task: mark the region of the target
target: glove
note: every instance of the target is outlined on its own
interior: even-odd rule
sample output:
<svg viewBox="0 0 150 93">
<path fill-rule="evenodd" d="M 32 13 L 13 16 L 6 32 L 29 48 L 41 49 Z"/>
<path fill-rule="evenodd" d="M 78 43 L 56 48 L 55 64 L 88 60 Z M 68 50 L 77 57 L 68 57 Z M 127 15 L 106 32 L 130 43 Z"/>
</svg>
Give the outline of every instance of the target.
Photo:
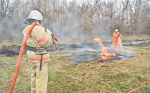
<svg viewBox="0 0 150 93">
<path fill-rule="evenodd" d="M 46 33 L 51 35 L 52 33 L 49 29 L 45 29 L 47 30 Z"/>
</svg>

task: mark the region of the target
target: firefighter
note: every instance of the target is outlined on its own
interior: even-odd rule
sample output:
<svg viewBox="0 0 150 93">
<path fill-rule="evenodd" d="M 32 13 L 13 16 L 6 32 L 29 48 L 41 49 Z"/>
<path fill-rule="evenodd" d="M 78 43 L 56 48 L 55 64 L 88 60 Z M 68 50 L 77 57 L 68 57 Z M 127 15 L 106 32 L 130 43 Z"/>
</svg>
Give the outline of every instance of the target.
<svg viewBox="0 0 150 93">
<path fill-rule="evenodd" d="M 111 47 L 111 49 L 114 49 L 115 45 L 118 45 L 121 52 L 123 50 L 122 45 L 122 43 L 120 37 L 123 36 L 119 33 L 118 29 L 115 29 L 114 33 L 113 34 L 113 41 Z"/>
<path fill-rule="evenodd" d="M 30 35 L 27 40 L 26 44 L 27 52 L 26 52 L 28 60 L 31 64 L 31 93 L 47 93 L 48 74 L 48 61 L 50 60 L 50 56 L 46 49 L 47 49 L 47 47 L 52 38 L 50 30 L 45 30 L 45 28 L 41 26 L 35 25 Z M 29 15 L 26 21 L 24 22 L 28 25 L 24 28 L 23 33 L 25 35 L 30 26 L 33 22 L 36 22 L 40 24 L 43 18 L 43 17 L 42 13 L 37 10 L 32 10 L 29 14 Z"/>
</svg>

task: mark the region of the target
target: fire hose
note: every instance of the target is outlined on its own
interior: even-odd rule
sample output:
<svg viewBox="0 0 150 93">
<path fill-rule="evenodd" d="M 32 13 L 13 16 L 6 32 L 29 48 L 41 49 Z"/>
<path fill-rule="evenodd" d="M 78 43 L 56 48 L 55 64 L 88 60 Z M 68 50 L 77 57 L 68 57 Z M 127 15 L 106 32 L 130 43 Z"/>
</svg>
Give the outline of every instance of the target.
<svg viewBox="0 0 150 93">
<path fill-rule="evenodd" d="M 140 86 L 142 87 L 138 87 L 133 89 L 128 92 L 128 93 L 132 93 L 137 90 L 143 88 L 148 88 L 145 86 Z"/>
<path fill-rule="evenodd" d="M 14 76 L 13 76 L 11 84 L 9 88 L 8 93 L 12 93 L 13 90 L 17 79 L 20 68 L 21 63 L 23 54 L 24 54 L 24 50 L 26 45 L 26 40 L 27 42 L 28 37 L 30 34 L 32 30 L 35 25 L 39 25 L 39 26 L 41 25 L 35 22 L 33 23 L 32 23 L 27 32 L 22 42 L 19 54 L 18 59 L 16 65 Z"/>
</svg>

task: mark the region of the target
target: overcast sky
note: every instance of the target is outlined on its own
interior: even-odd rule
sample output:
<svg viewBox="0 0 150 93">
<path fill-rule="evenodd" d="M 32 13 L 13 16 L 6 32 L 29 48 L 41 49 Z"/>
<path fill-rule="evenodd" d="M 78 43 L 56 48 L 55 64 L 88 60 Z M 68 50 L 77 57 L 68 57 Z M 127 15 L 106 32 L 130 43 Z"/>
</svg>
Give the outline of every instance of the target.
<svg viewBox="0 0 150 93">
<path fill-rule="evenodd" d="M 91 1 L 95 1 L 93 0 L 75 0 L 78 4 L 82 4 L 84 2 L 89 2 L 94 3 Z M 116 1 L 114 2 L 118 3 L 122 1 L 124 0 L 100 0 L 103 1 L 107 1 L 105 2 L 110 1 Z M 72 0 L 67 0 L 67 2 L 74 1 Z"/>
<path fill-rule="evenodd" d="M 82 3 L 88 0 L 76 0 L 78 4 L 79 3 Z M 74 0 L 67 0 L 69 2 Z M 91 0 L 91 1 L 92 1 L 93 0 Z"/>
<path fill-rule="evenodd" d="M 87 1 L 91 1 L 92 2 L 93 0 L 74 0 L 77 1 L 78 3 L 82 3 Z M 122 0 L 114 0 L 114 1 L 122 1 Z M 101 0 L 101 1 L 108 1 L 108 0 Z M 69 2 L 69 1 L 73 1 L 73 0 L 67 0 Z M 113 1 L 113 0 L 112 0 Z"/>
<path fill-rule="evenodd" d="M 78 4 L 82 4 L 84 2 L 91 1 L 91 4 L 93 0 L 75 0 Z M 67 0 L 69 2 L 74 0 Z"/>
</svg>

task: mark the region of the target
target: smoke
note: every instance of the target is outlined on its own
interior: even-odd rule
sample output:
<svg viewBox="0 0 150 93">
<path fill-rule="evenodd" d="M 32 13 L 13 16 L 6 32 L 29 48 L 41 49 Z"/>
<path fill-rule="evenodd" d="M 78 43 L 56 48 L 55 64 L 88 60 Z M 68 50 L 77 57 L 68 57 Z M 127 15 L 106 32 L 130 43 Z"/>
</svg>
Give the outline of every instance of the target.
<svg viewBox="0 0 150 93">
<path fill-rule="evenodd" d="M 57 19 L 56 18 L 55 22 L 49 22 L 49 24 L 50 26 L 46 25 L 48 24 L 45 24 L 48 29 L 49 29 L 56 35 L 59 40 L 61 40 L 60 44 L 61 43 L 74 43 L 72 42 L 76 43 L 74 42 L 79 43 L 80 41 L 80 43 L 84 41 L 84 36 L 85 38 L 84 34 L 85 34 L 83 31 L 83 27 L 81 27 L 81 25 L 78 15 L 76 15 L 80 12 L 79 11 L 75 9 L 73 10 L 66 10 L 64 15 L 59 15 Z"/>
<path fill-rule="evenodd" d="M 10 10 L 6 11 L 9 13 L 5 16 L 1 16 L 0 21 L 0 33 L 1 33 L 0 37 L 0 41 L 3 43 L 9 43 L 9 41 L 16 41 L 20 42 L 18 41 L 22 40 L 23 36 L 22 31 L 23 30 L 25 25 L 24 22 L 26 18 L 26 16 L 29 14 L 26 14 L 22 11 L 21 10 L 18 12 L 17 8 L 13 9 L 12 11 Z"/>
<path fill-rule="evenodd" d="M 109 19 L 104 19 L 103 21 L 100 17 L 88 19 L 90 20 L 89 24 L 90 24 L 87 28 L 89 29 L 85 29 L 84 26 L 84 22 L 85 22 L 81 16 L 79 16 L 81 12 L 81 10 L 75 9 L 65 10 L 65 14 L 61 15 L 60 14 L 56 20 L 52 22 L 47 23 L 43 24 L 54 33 L 61 42 L 58 43 L 77 43 L 94 42 L 93 39 L 93 38 L 98 37 L 105 41 L 106 40 L 111 40 L 110 24 Z"/>
<path fill-rule="evenodd" d="M 63 13 L 59 12 L 60 8 L 65 6 L 63 6 L 59 5 L 55 7 L 58 7 L 55 19 L 48 21 L 43 22 L 43 25 L 47 28 L 49 29 L 55 34 L 59 41 L 59 43 L 67 43 L 72 44 L 90 42 L 94 42 L 93 39 L 93 38 L 98 37 L 102 39 L 102 41 L 109 40 L 110 40 L 111 35 L 110 30 L 110 24 L 109 19 L 100 19 L 102 18 L 97 15 L 94 17 L 93 16 L 89 17 L 90 14 L 83 13 L 79 7 L 75 5 L 73 6 L 66 6 L 68 7 L 64 8 Z M 16 17 L 13 13 L 13 18 L 7 18 L 0 21 L 0 31 L 2 34 L 1 33 L 0 38 L 3 42 L 3 40 L 16 39 L 22 39 L 23 35 L 22 34 L 22 30 L 24 29 L 25 25 L 23 22 L 24 22 L 28 14 L 28 13 L 22 10 L 23 11 L 16 12 Z M 94 15 L 96 14 L 91 14 Z"/>
<path fill-rule="evenodd" d="M 22 27 L 23 26 L 18 23 L 20 22 L 16 23 L 15 24 L 15 19 L 13 20 L 6 19 L 2 19 L 0 22 L 0 34 L 1 32 L 0 38 L 3 43 L 4 41 L 7 42 L 7 40 L 16 39 L 22 38 L 21 37 L 21 31 L 20 31 Z"/>
</svg>

